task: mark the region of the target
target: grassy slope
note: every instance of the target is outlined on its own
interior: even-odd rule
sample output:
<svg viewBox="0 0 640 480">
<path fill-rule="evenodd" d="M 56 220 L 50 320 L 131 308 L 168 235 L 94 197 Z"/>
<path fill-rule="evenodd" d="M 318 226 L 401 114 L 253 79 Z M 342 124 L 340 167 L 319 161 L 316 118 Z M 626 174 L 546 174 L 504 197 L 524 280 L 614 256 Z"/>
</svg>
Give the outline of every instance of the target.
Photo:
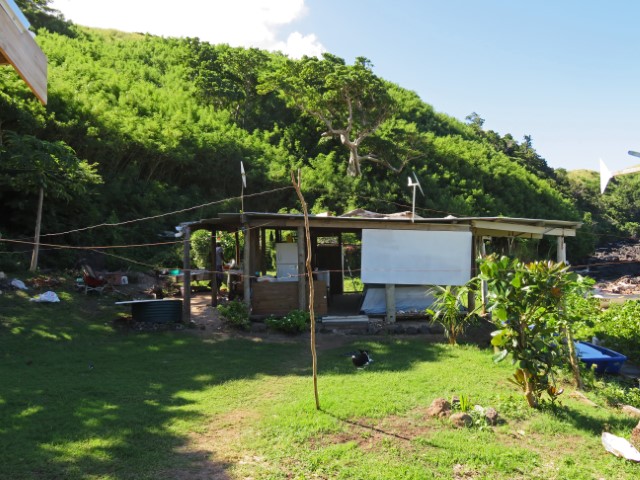
<svg viewBox="0 0 640 480">
<path fill-rule="evenodd" d="M 319 352 L 321 413 L 314 409 L 307 342 L 278 344 L 238 339 L 216 340 L 186 331 L 119 334 L 109 325 L 119 310 L 111 297 L 91 297 L 60 291 L 61 304 L 30 304 L 25 294 L 5 292 L 0 298 L 0 479 L 270 478 L 559 478 L 636 478 L 638 468 L 605 453 L 598 438 L 605 425 L 614 433 L 627 437 L 636 422 L 608 408 L 587 407 L 568 398 L 557 411 L 530 411 L 505 379 L 511 373 L 509 364 L 493 365 L 490 352 L 473 347 L 452 348 L 418 338 L 411 341 L 382 337 L 375 342 L 354 338 L 354 344 Z M 507 422 L 495 428 L 455 430 L 444 421 L 426 418 L 425 409 L 435 397 L 468 394 L 475 403 L 495 406 Z M 366 345 L 376 359 L 372 369 L 356 372 L 344 354 L 356 346 Z"/>
</svg>

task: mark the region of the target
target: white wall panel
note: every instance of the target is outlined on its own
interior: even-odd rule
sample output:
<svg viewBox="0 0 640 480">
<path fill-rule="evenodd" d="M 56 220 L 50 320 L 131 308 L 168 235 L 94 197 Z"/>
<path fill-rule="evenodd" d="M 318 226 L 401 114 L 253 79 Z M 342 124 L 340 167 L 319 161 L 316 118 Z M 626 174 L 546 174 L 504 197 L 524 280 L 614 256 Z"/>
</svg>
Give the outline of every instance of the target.
<svg viewBox="0 0 640 480">
<path fill-rule="evenodd" d="M 471 258 L 472 236 L 471 232 L 423 231 L 364 229 L 362 235 L 362 251 L 361 278 L 364 283 L 407 285 L 464 285 L 471 277 Z"/>
</svg>

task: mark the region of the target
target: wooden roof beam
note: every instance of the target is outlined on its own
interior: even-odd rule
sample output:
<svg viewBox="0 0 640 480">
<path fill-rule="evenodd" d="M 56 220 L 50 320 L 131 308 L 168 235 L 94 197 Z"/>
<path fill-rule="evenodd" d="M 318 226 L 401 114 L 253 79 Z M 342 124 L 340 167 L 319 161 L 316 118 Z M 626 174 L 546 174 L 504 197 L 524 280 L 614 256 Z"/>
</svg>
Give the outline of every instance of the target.
<svg viewBox="0 0 640 480">
<path fill-rule="evenodd" d="M 535 225 L 519 224 L 495 221 L 473 220 L 471 223 L 475 231 L 496 231 L 495 236 L 521 236 L 521 234 L 529 234 L 546 235 L 572 237 L 576 235 L 576 230 L 571 228 L 559 228 L 551 226 L 541 225 Z M 498 234 L 502 231 L 502 235 Z"/>
<path fill-rule="evenodd" d="M 474 229 L 473 232 L 474 236 L 481 237 L 485 236 L 490 237 L 513 237 L 517 238 L 538 239 L 542 239 L 544 235 L 540 234 L 509 231 L 500 230 L 480 229 Z"/>
</svg>

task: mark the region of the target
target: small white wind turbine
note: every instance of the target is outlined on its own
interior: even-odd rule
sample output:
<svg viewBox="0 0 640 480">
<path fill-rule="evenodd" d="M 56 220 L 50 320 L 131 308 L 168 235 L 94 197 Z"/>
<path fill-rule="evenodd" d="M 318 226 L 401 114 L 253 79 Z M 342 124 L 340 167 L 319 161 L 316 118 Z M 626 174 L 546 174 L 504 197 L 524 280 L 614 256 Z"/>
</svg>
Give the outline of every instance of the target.
<svg viewBox="0 0 640 480">
<path fill-rule="evenodd" d="M 600 183 L 601 193 L 604 193 L 609 181 L 614 177 L 629 174 L 640 172 L 640 165 L 635 166 L 624 169 L 618 171 L 612 172 L 609 169 L 605 164 L 601 158 L 600 160 Z M 640 152 L 632 151 L 628 151 L 628 154 L 632 156 L 640 157 Z"/>
<path fill-rule="evenodd" d="M 411 217 L 412 223 L 414 222 L 415 214 L 416 187 L 418 188 L 423 196 L 425 195 L 423 190 L 417 177 L 414 170 L 412 171 L 413 181 L 411 176 L 408 177 L 408 186 L 412 188 L 412 215 Z"/>
</svg>

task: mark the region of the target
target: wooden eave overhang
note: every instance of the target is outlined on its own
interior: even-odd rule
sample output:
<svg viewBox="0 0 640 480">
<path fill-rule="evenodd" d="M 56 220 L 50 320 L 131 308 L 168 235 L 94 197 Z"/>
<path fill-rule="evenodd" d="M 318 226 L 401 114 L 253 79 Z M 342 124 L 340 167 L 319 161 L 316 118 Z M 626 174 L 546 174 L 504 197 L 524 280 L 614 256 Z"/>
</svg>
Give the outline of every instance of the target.
<svg viewBox="0 0 640 480">
<path fill-rule="evenodd" d="M 410 218 L 371 218 L 319 216 L 311 215 L 308 220 L 311 229 L 324 231 L 327 235 L 338 232 L 357 232 L 363 229 L 382 229 L 434 231 L 470 231 L 476 236 L 534 238 L 541 238 L 546 235 L 568 237 L 575 236 L 582 222 L 553 220 L 501 217 L 417 218 L 412 222 Z M 235 230 L 241 228 L 293 229 L 304 226 L 304 216 L 300 214 L 281 214 L 248 212 L 246 213 L 222 213 L 216 218 L 200 220 L 189 224 L 192 230 L 202 229 L 215 230 Z"/>
<path fill-rule="evenodd" d="M 551 236 L 570 237 L 575 237 L 577 229 L 581 227 L 582 222 L 551 220 L 499 217 L 486 217 L 484 218 L 469 218 L 475 236 L 509 237 L 532 238 L 541 238 L 547 235 Z"/>
<path fill-rule="evenodd" d="M 0 65 L 12 65 L 36 96 L 43 104 L 47 104 L 47 58 L 37 44 L 28 28 L 28 23 L 18 8 L 12 0 L 0 0 Z"/>
</svg>

